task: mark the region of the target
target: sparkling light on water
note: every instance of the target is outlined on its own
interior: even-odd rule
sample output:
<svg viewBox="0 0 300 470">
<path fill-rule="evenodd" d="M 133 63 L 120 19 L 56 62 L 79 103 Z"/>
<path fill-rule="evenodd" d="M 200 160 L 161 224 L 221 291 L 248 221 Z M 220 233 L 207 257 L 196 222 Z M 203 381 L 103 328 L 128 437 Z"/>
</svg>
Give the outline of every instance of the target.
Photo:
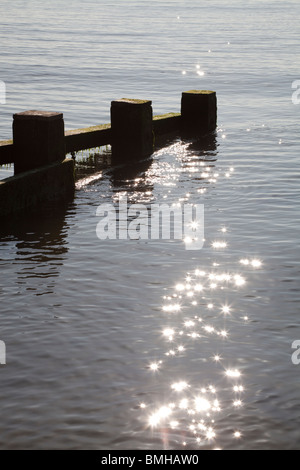
<svg viewBox="0 0 300 470">
<path fill-rule="evenodd" d="M 234 378 L 239 378 L 241 377 L 241 373 L 236 369 L 235 370 L 231 369 L 227 370 L 226 373 L 227 377 Z"/>
<path fill-rule="evenodd" d="M 153 371 L 157 371 L 159 369 L 160 365 L 160 364 L 155 362 L 150 364 L 150 369 Z"/>
<path fill-rule="evenodd" d="M 238 367 L 238 358 L 226 357 L 226 347 L 232 339 L 234 326 L 239 320 L 246 327 L 248 316 L 238 311 L 234 302 L 233 295 L 238 295 L 246 289 L 248 284 L 246 274 L 242 271 L 250 268 L 257 269 L 262 266 L 262 261 L 255 257 L 244 257 L 238 261 L 236 268 L 229 271 L 227 267 L 222 267 L 222 259 L 213 259 L 210 265 L 198 266 L 191 272 L 184 273 L 181 277 L 163 298 L 162 315 L 165 315 L 166 323 L 162 330 L 162 338 L 166 347 L 161 353 L 165 360 L 151 363 L 149 368 L 155 379 L 164 381 L 170 376 L 170 380 L 159 403 L 159 398 L 152 406 L 153 412 L 147 416 L 148 425 L 157 432 L 161 432 L 163 442 L 167 442 L 169 433 L 184 436 L 184 440 L 180 439 L 180 446 L 198 447 L 211 445 L 216 449 L 215 441 L 223 436 L 218 436 L 218 420 L 232 415 L 232 410 L 239 414 L 247 405 L 245 398 L 245 386 L 240 383 L 242 374 Z M 221 176 L 232 177 L 235 168 L 231 167 L 225 172 L 216 171 L 204 162 L 200 162 L 199 166 L 201 178 L 209 183 L 215 184 Z M 212 240 L 208 249 L 222 257 L 229 245 L 226 238 L 229 234 L 228 227 L 224 224 L 216 229 L 225 238 Z M 190 359 L 197 361 L 199 369 L 199 381 L 189 377 L 189 363 Z M 202 364 L 210 364 L 209 385 L 202 371 Z M 174 361 L 180 361 L 184 374 L 173 373 Z M 241 430 L 232 431 L 232 439 L 240 439 L 242 435 Z M 187 192 L 176 205 L 191 199 L 192 195 Z M 185 243 L 189 244 L 193 242 L 192 237 L 186 237 Z M 208 354 L 210 341 L 215 349 Z M 196 230 L 198 225 L 192 224 L 190 228 Z M 149 411 L 149 405 L 141 410 Z M 201 187 L 198 193 L 205 194 Z M 189 172 L 193 166 L 187 166 Z M 195 70 L 200 71 L 200 65 Z M 234 364 L 230 368 L 227 364 Z M 172 348 L 167 347 L 172 343 Z M 225 134 L 220 135 L 225 138 Z M 215 380 L 210 379 L 214 376 Z"/>
<path fill-rule="evenodd" d="M 181 309 L 181 308 L 180 304 L 176 304 L 178 303 L 174 304 L 171 304 L 163 306 L 163 311 L 165 312 L 172 313 L 176 313 L 180 311 Z"/>
<path fill-rule="evenodd" d="M 224 313 L 226 315 L 230 314 L 230 310 L 231 311 L 229 306 L 223 306 L 222 309 L 222 313 Z"/>
<path fill-rule="evenodd" d="M 219 249 L 221 248 L 225 248 L 227 247 L 227 243 L 222 241 L 216 241 L 212 243 L 213 248 Z"/>
<path fill-rule="evenodd" d="M 178 382 L 171 385 L 171 389 L 177 391 L 177 392 L 181 392 L 187 388 L 189 387 L 187 383 L 183 381 L 179 382 Z"/>
</svg>

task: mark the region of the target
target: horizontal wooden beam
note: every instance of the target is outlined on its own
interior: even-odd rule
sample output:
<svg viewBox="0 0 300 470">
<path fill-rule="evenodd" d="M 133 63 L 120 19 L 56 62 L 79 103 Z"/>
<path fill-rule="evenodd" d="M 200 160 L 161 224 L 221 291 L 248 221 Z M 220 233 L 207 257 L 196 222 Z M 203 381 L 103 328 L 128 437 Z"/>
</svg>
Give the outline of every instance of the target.
<svg viewBox="0 0 300 470">
<path fill-rule="evenodd" d="M 105 124 L 103 125 L 95 126 L 87 128 L 65 131 L 66 149 L 66 153 L 71 153 L 86 149 L 95 148 L 111 144 L 111 128 L 110 124 Z"/>
<path fill-rule="evenodd" d="M 47 201 L 57 201 L 68 200 L 73 197 L 75 189 L 74 170 L 74 161 L 71 159 L 66 159 L 62 162 L 56 162 L 49 165 L 16 175 L 0 181 L 0 217 L 6 217 L 16 212 L 24 211 L 33 207 L 38 206 Z"/>
<path fill-rule="evenodd" d="M 13 145 L 13 141 L 11 140 L 7 140 L 9 141 L 0 141 L 0 165 L 6 164 L 10 164 L 14 162 Z"/>
<path fill-rule="evenodd" d="M 181 122 L 181 114 L 179 113 L 170 113 L 166 114 L 154 116 L 153 121 L 153 128 L 155 135 L 159 136 L 179 131 L 180 130 Z"/>
<path fill-rule="evenodd" d="M 65 134 L 66 152 L 71 153 L 92 148 L 95 148 L 111 144 L 112 140 L 111 124 L 105 124 L 79 129 L 66 131 Z M 154 133 L 158 136 L 177 131 L 180 129 L 181 117 L 181 113 L 167 113 L 169 114 L 158 115 L 153 117 L 153 127 Z M 0 141 L 0 165 L 14 163 L 13 142 L 11 139 L 6 141 Z"/>
</svg>

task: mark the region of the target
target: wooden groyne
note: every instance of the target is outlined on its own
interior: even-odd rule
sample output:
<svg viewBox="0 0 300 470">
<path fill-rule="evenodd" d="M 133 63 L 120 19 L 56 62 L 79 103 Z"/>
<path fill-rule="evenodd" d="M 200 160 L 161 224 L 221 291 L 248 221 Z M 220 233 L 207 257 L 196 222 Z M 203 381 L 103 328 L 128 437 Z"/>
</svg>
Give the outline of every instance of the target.
<svg viewBox="0 0 300 470">
<path fill-rule="evenodd" d="M 196 137 L 211 133 L 216 129 L 217 119 L 217 104 L 216 93 L 212 91 L 191 90 L 182 93 L 181 106 L 181 113 L 170 113 L 153 117 L 152 102 L 147 100 L 126 99 L 116 100 L 111 103 L 111 123 L 87 128 L 65 131 L 62 113 L 35 111 L 28 111 L 13 115 L 13 141 L 0 141 L 0 164 L 14 164 L 14 176 L 0 181 L 0 216 L 5 216 L 40 204 L 48 200 L 58 200 L 70 197 L 75 191 L 74 160 L 66 158 L 67 154 L 74 154 L 79 151 L 108 145 L 112 145 L 112 156 L 119 164 L 147 157 L 153 152 L 153 142 L 156 137 L 175 132 L 192 137 Z"/>
</svg>

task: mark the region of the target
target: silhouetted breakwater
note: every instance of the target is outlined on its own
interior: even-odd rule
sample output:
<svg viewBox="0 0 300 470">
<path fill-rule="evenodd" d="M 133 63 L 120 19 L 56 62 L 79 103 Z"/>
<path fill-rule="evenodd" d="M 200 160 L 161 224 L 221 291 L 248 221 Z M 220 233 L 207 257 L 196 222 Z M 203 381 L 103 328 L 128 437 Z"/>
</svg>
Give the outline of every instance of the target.
<svg viewBox="0 0 300 470">
<path fill-rule="evenodd" d="M 75 156 L 75 152 L 111 144 L 113 161 L 124 163 L 141 160 L 152 154 L 156 137 L 170 133 L 180 133 L 186 137 L 191 137 L 207 135 L 216 129 L 217 119 L 217 106 L 216 93 L 212 91 L 192 90 L 182 93 L 181 113 L 171 113 L 153 117 L 152 102 L 147 100 L 127 99 L 116 100 L 111 103 L 111 123 L 77 130 L 65 131 L 63 113 L 39 111 L 27 111 L 13 115 L 13 141 L 0 141 L 0 164 L 14 164 L 14 176 L 0 181 L 0 215 L 4 216 L 39 205 L 50 200 L 62 200 L 71 197 L 75 191 L 74 160 L 66 157 L 67 153 Z"/>
</svg>

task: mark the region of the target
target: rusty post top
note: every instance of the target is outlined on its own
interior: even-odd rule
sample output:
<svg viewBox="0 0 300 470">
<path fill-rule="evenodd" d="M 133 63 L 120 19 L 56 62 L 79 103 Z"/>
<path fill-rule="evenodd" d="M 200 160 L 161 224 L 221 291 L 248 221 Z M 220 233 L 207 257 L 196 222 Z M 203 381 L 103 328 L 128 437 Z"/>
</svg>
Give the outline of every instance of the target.
<svg viewBox="0 0 300 470">
<path fill-rule="evenodd" d="M 112 101 L 111 105 L 120 105 L 120 106 L 128 104 L 137 105 L 152 105 L 152 101 L 148 100 L 135 99 L 127 98 L 123 98 L 121 99 Z"/>
<path fill-rule="evenodd" d="M 55 112 L 44 111 L 32 110 L 14 114 L 13 117 L 16 120 L 42 120 L 40 121 L 47 120 L 59 120 L 63 118 L 63 113 Z"/>
<path fill-rule="evenodd" d="M 216 92 L 211 90 L 190 90 L 182 93 L 182 94 L 199 95 L 207 95 L 216 94 Z"/>
</svg>

